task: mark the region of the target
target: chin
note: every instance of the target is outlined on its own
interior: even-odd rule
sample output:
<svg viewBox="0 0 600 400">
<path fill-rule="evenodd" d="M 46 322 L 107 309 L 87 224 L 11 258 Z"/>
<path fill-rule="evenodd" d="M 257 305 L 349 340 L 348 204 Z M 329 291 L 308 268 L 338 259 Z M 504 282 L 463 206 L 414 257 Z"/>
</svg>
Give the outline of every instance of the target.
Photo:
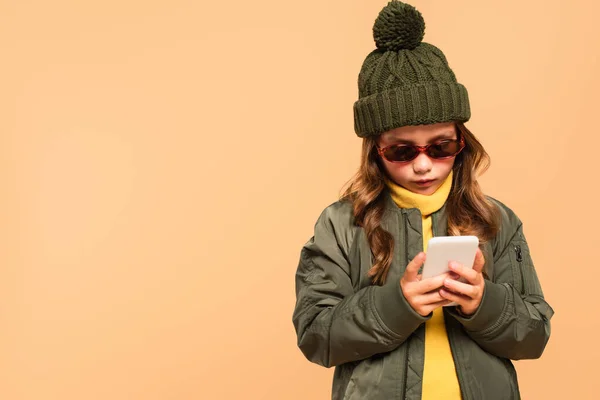
<svg viewBox="0 0 600 400">
<path fill-rule="evenodd" d="M 416 187 L 411 190 L 412 191 L 415 193 L 423 195 L 431 195 L 436 192 L 439 187 L 439 184 L 438 186 L 434 186 L 425 188 L 422 188 Z"/>
<path fill-rule="evenodd" d="M 436 189 L 426 188 L 428 189 L 418 189 L 414 192 L 423 195 L 433 195 L 431 194 L 435 193 Z"/>
</svg>

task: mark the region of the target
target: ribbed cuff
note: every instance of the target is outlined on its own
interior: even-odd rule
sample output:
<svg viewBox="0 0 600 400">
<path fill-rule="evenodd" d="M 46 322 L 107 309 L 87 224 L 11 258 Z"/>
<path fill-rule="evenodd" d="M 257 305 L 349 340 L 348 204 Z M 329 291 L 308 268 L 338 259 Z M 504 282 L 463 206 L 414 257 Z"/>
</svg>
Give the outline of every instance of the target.
<svg viewBox="0 0 600 400">
<path fill-rule="evenodd" d="M 504 309 L 507 293 L 507 288 L 501 284 L 493 283 L 486 280 L 485 285 L 484 293 L 479 307 L 473 315 L 469 316 L 461 316 L 455 309 L 450 312 L 468 331 L 477 332 L 487 329 L 499 319 Z"/>
<path fill-rule="evenodd" d="M 470 117 L 470 108 L 467 90 L 461 83 L 432 82 L 409 85 L 398 87 L 361 98 L 354 105 L 354 112 L 355 132 L 360 137 L 374 136 L 401 126 L 429 124 L 454 121 L 466 122 Z"/>
<path fill-rule="evenodd" d="M 402 338 L 406 338 L 420 325 L 428 320 L 431 316 L 424 317 L 417 313 L 408 302 L 404 296 L 398 280 L 394 282 L 388 282 L 384 285 L 380 287 L 374 293 L 374 301 L 375 309 L 378 315 L 387 328 Z"/>
</svg>

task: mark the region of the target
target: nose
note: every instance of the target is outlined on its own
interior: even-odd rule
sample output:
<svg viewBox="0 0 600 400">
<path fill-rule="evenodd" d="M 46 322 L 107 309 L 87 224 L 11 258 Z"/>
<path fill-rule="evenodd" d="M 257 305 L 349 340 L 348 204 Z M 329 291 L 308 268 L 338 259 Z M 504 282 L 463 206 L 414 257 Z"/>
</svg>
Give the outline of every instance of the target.
<svg viewBox="0 0 600 400">
<path fill-rule="evenodd" d="M 423 174 L 430 172 L 432 168 L 432 162 L 430 158 L 424 153 L 420 153 L 413 161 L 412 166 L 413 166 L 413 170 L 415 173 L 420 175 Z"/>
</svg>

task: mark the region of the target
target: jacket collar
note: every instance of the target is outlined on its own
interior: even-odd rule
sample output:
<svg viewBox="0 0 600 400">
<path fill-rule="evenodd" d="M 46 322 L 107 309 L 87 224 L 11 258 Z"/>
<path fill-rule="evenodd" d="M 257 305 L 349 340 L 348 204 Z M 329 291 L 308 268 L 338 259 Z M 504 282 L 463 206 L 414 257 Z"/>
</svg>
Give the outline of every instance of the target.
<svg viewBox="0 0 600 400">
<path fill-rule="evenodd" d="M 443 236 L 447 235 L 447 215 L 446 211 L 447 203 L 445 202 L 443 206 L 437 211 L 431 214 L 433 224 L 434 232 L 434 236 Z M 394 215 L 395 214 L 407 214 L 415 212 L 421 213 L 417 208 L 401 208 L 396 204 L 391 195 L 388 188 L 384 189 L 385 203 L 385 207 L 386 213 Z"/>
</svg>

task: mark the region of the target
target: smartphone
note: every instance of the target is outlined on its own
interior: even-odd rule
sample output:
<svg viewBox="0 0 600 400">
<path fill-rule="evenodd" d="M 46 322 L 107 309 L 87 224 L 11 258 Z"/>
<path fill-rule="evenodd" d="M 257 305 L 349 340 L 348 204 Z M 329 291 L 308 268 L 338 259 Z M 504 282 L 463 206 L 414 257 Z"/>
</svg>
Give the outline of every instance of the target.
<svg viewBox="0 0 600 400">
<path fill-rule="evenodd" d="M 459 263 L 468 268 L 472 268 L 474 263 L 477 249 L 479 245 L 478 237 L 474 236 L 440 236 L 429 239 L 426 255 L 426 259 L 422 271 L 422 279 L 433 277 L 444 273 L 450 271 L 448 267 L 449 262 L 454 261 Z M 454 302 L 446 306 L 456 305 Z M 465 281 L 461 278 L 460 280 Z"/>
</svg>

